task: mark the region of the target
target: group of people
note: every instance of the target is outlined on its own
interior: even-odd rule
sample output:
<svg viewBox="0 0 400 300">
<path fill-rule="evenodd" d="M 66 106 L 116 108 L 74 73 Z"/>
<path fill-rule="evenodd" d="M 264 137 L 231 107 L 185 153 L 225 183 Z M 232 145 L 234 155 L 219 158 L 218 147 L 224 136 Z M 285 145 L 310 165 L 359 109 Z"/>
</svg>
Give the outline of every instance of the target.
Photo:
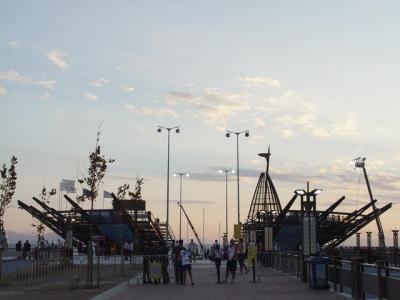
<svg viewBox="0 0 400 300">
<path fill-rule="evenodd" d="M 193 240 L 193 238 L 187 247 L 191 250 L 186 249 L 183 245 L 183 240 L 178 240 L 178 245 L 174 245 L 172 251 L 174 265 L 175 275 L 175 280 L 177 284 L 182 284 L 182 285 L 186 284 L 186 274 L 188 274 L 190 279 L 191 284 L 194 285 L 193 276 L 192 277 L 191 258 L 195 260 L 195 253 L 193 250 L 195 249 Z"/>
<path fill-rule="evenodd" d="M 237 263 L 239 263 L 240 270 L 240 274 L 243 274 L 243 269 L 247 273 L 249 272 L 248 268 L 245 264 L 245 260 L 247 255 L 247 245 L 241 237 L 237 245 L 233 239 L 231 239 L 229 244 L 225 247 L 221 247 L 216 239 L 212 247 L 211 251 L 212 255 L 211 256 L 215 263 L 217 274 L 217 283 L 228 283 L 229 274 L 231 274 L 231 279 L 230 283 L 234 283 L 235 275 L 236 275 Z M 220 270 L 221 262 L 226 259 L 226 268 L 225 279 L 221 281 Z"/>
</svg>

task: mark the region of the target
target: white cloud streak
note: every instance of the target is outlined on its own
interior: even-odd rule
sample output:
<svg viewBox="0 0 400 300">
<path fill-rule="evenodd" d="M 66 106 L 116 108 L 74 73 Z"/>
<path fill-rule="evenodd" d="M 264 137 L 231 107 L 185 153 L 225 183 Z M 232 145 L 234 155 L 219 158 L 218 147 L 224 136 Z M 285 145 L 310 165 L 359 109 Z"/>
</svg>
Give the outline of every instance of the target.
<svg viewBox="0 0 400 300">
<path fill-rule="evenodd" d="M 128 85 L 122 85 L 120 88 L 121 91 L 126 92 L 132 92 L 136 89 L 132 86 Z"/>
<path fill-rule="evenodd" d="M 0 96 L 5 96 L 7 93 L 7 89 L 4 87 L 0 85 Z"/>
<path fill-rule="evenodd" d="M 161 117 L 168 116 L 168 115 L 173 117 L 176 118 L 180 115 L 174 110 L 169 108 L 154 108 L 146 106 L 144 106 L 138 107 L 132 104 L 127 104 L 123 107 L 128 111 L 134 113 L 138 113 L 142 115 L 149 116 L 154 116 Z"/>
<path fill-rule="evenodd" d="M 69 70 L 70 66 L 69 65 L 65 60 L 65 59 L 68 55 L 67 53 L 56 50 L 52 50 L 48 52 L 47 55 L 48 60 L 58 67 L 61 71 L 65 72 L 65 71 Z"/>
<path fill-rule="evenodd" d="M 97 96 L 88 92 L 84 94 L 85 98 L 91 101 L 95 101 L 99 98 Z"/>
<path fill-rule="evenodd" d="M 261 77 L 257 76 L 255 77 L 246 76 L 241 78 L 241 79 L 245 84 L 245 86 L 250 87 L 264 86 L 268 86 L 279 89 L 281 84 L 279 80 L 273 78 L 267 77 Z"/>
<path fill-rule="evenodd" d="M 99 78 L 99 79 L 91 81 L 89 84 L 96 87 L 101 87 L 110 83 L 110 81 L 102 78 Z"/>
</svg>

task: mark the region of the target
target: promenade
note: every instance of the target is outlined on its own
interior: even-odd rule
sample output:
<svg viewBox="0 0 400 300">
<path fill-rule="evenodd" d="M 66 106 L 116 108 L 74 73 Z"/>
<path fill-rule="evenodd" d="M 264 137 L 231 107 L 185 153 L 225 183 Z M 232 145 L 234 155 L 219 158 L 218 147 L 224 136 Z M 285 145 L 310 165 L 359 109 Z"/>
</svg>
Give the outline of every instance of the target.
<svg viewBox="0 0 400 300">
<path fill-rule="evenodd" d="M 338 299 L 347 299 L 345 297 L 330 291 L 318 291 L 310 290 L 307 284 L 302 283 L 297 279 L 285 274 L 269 269 L 262 272 L 266 276 L 262 276 L 260 282 L 252 283 L 251 272 L 246 275 L 237 275 L 234 284 L 216 284 L 216 274 L 214 266 L 211 262 L 206 262 L 193 265 L 193 274 L 195 285 L 193 286 L 187 283 L 185 286 L 179 286 L 173 283 L 166 285 L 161 284 L 157 285 L 151 284 L 147 285 L 139 284 L 133 284 L 112 292 L 108 296 L 102 295 L 95 298 L 98 300 L 151 299 L 176 299 L 203 300 L 238 299 L 247 300 L 268 299 L 299 300 L 306 299 L 310 300 L 315 299 L 333 300 Z M 221 274 L 225 274 L 225 265 L 221 266 Z"/>
</svg>

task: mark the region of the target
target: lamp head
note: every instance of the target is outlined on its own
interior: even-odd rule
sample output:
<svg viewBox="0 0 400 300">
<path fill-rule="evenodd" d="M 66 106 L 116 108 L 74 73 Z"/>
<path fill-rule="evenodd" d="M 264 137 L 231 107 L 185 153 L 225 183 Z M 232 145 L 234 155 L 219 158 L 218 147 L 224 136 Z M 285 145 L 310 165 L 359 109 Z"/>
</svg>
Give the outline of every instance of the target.
<svg viewBox="0 0 400 300">
<path fill-rule="evenodd" d="M 230 137 L 230 133 L 228 132 L 227 131 L 225 136 L 228 138 Z"/>
<path fill-rule="evenodd" d="M 176 133 L 180 133 L 180 129 L 178 127 L 175 131 Z"/>
<path fill-rule="evenodd" d="M 299 190 L 295 190 L 294 193 L 300 196 L 304 196 L 306 193 L 307 192 L 303 189 L 297 189 Z"/>
<path fill-rule="evenodd" d="M 177 174 L 175 173 L 173 173 L 173 177 L 177 177 Z"/>
<path fill-rule="evenodd" d="M 245 133 L 245 137 L 249 137 L 249 131 L 246 131 Z"/>
<path fill-rule="evenodd" d="M 161 128 L 157 128 L 157 133 L 161 133 L 162 129 Z"/>
<path fill-rule="evenodd" d="M 323 191 L 322 189 L 315 189 L 311 191 L 311 195 L 317 195 Z"/>
<path fill-rule="evenodd" d="M 190 174 L 188 173 L 186 173 L 186 177 L 190 177 Z"/>
<path fill-rule="evenodd" d="M 233 169 L 231 171 L 232 174 L 235 174 L 236 171 Z"/>
<path fill-rule="evenodd" d="M 217 171 L 221 174 L 222 174 L 223 170 L 219 169 L 221 170 Z"/>
</svg>

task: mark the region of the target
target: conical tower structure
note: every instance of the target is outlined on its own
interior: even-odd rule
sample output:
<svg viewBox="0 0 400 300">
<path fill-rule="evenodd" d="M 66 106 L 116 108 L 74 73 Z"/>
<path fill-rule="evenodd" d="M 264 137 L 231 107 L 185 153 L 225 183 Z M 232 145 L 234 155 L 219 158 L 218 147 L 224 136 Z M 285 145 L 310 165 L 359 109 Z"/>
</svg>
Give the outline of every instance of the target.
<svg viewBox="0 0 400 300">
<path fill-rule="evenodd" d="M 266 158 L 266 171 L 261 173 L 254 193 L 248 216 L 248 220 L 256 220 L 258 212 L 268 213 L 279 214 L 282 210 L 279 198 L 277 192 L 269 174 L 269 166 L 271 153 L 270 151 L 270 147 L 268 147 L 268 153 L 259 153 L 258 156 Z"/>
</svg>

